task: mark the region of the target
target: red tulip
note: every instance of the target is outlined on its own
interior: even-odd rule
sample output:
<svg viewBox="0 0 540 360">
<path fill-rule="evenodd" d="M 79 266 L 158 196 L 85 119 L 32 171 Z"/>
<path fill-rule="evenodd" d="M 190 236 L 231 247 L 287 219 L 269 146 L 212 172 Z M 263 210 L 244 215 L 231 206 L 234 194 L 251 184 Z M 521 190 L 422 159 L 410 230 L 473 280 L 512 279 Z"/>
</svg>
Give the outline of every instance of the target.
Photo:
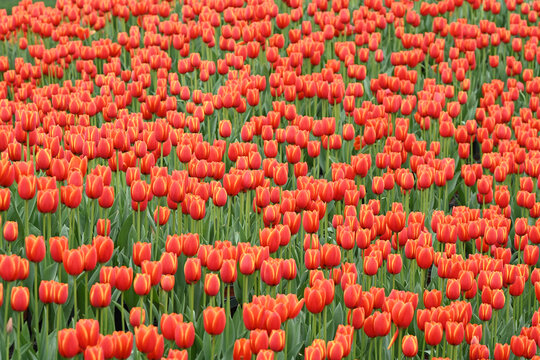
<svg viewBox="0 0 540 360">
<path fill-rule="evenodd" d="M 4 224 L 3 233 L 4 239 L 9 242 L 13 242 L 13 241 L 17 240 L 18 234 L 18 223 L 14 221 L 8 221 Z"/>
<path fill-rule="evenodd" d="M 79 346 L 84 350 L 88 347 L 94 346 L 98 344 L 99 338 L 99 321 L 92 319 L 82 319 L 77 322 L 76 327 L 76 333 Z"/>
<path fill-rule="evenodd" d="M 19 312 L 24 311 L 28 308 L 30 298 L 29 289 L 21 286 L 11 288 L 11 298 L 10 296 L 11 304 L 11 308 L 15 311 Z"/>
<path fill-rule="evenodd" d="M 63 357 L 67 358 L 71 358 L 77 355 L 81 350 L 78 340 L 77 333 L 75 329 L 63 329 L 58 332 L 58 348 L 59 354 Z"/>
<path fill-rule="evenodd" d="M 236 340 L 234 345 L 233 354 L 233 359 L 236 360 L 250 360 L 252 357 L 252 353 L 251 349 L 250 340 L 248 339 L 242 338 Z"/>
<path fill-rule="evenodd" d="M 111 285 L 107 283 L 103 284 L 97 283 L 91 286 L 90 293 L 90 302 L 93 307 L 97 307 L 102 308 L 108 307 L 111 301 Z"/>
<path fill-rule="evenodd" d="M 224 308 L 214 307 L 207 307 L 203 312 L 204 327 L 206 332 L 211 335 L 218 335 L 222 333 L 225 327 L 226 320 Z"/>
<path fill-rule="evenodd" d="M 418 351 L 418 342 L 416 336 L 410 335 L 405 335 L 402 340 L 402 351 L 405 357 L 414 357 L 417 355 Z"/>
<path fill-rule="evenodd" d="M 181 322 L 176 326 L 174 339 L 177 346 L 183 349 L 189 348 L 193 345 L 195 337 L 195 332 L 194 328 L 193 323 L 189 322 L 190 323 L 185 323 Z"/>
</svg>

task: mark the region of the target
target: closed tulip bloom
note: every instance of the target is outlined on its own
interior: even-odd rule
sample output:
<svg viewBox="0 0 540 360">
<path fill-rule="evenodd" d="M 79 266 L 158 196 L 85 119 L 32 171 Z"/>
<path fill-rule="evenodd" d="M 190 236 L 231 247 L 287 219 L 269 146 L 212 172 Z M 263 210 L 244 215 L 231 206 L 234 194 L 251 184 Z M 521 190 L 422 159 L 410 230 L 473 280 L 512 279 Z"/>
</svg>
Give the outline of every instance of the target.
<svg viewBox="0 0 540 360">
<path fill-rule="evenodd" d="M 87 347 L 84 351 L 84 359 L 87 360 L 105 360 L 105 354 L 103 344 L 101 342 L 99 346 L 93 346 Z"/>
<path fill-rule="evenodd" d="M 83 350 L 90 346 L 94 346 L 98 344 L 99 338 L 99 321 L 92 319 L 82 319 L 77 322 L 76 327 L 76 332 L 77 338 L 79 345 Z"/>
<path fill-rule="evenodd" d="M 54 297 L 53 290 L 54 290 L 52 281 L 46 281 L 42 280 L 40 283 L 39 288 L 39 298 L 42 303 L 47 304 L 52 303 L 54 299 Z"/>
<path fill-rule="evenodd" d="M 37 178 L 33 175 L 22 175 L 19 179 L 17 189 L 19 196 L 24 200 L 28 200 L 32 199 L 35 195 L 37 190 Z"/>
<path fill-rule="evenodd" d="M 345 350 L 344 351 L 343 345 L 341 342 L 333 340 L 332 340 L 327 343 L 326 352 L 326 358 L 330 360 L 340 360 L 343 358 Z"/>
<path fill-rule="evenodd" d="M 52 213 L 56 212 L 58 204 L 58 189 L 44 189 L 46 190 L 41 190 L 37 192 L 37 201 L 36 203 L 38 211 L 42 213 Z"/>
<path fill-rule="evenodd" d="M 71 250 L 64 250 L 63 257 L 63 262 L 64 268 L 69 275 L 76 276 L 80 275 L 84 270 L 84 255 L 80 249 L 73 249 Z"/>
<path fill-rule="evenodd" d="M 28 307 L 30 298 L 29 290 L 28 288 L 20 286 L 16 287 L 13 287 L 11 291 L 11 298 L 10 296 L 11 304 L 11 308 L 15 311 L 21 312 L 26 310 Z"/>
<path fill-rule="evenodd" d="M 66 303 L 68 296 L 68 284 L 66 283 L 60 283 L 54 282 L 53 285 L 54 290 L 53 291 L 54 296 L 53 301 L 55 303 L 59 305 L 62 305 Z"/>
<path fill-rule="evenodd" d="M 135 337 L 137 349 L 141 352 L 147 354 L 153 352 L 155 348 L 156 344 L 158 344 L 158 330 L 156 326 L 152 325 L 147 326 L 142 325 L 135 330 Z"/>
<path fill-rule="evenodd" d="M 98 235 L 98 236 L 94 237 L 93 241 L 93 245 L 96 250 L 97 257 L 97 261 L 102 264 L 107 263 L 111 259 L 114 249 L 114 243 L 111 237 Z"/>
<path fill-rule="evenodd" d="M 145 311 L 143 308 L 137 307 L 133 307 L 130 311 L 129 319 L 130 323 L 133 327 L 137 327 L 144 323 L 145 321 Z"/>
<path fill-rule="evenodd" d="M 133 245 L 133 261 L 135 265 L 140 266 L 146 260 L 151 260 L 151 243 L 138 242 Z"/>
<path fill-rule="evenodd" d="M 252 356 L 251 346 L 250 344 L 250 340 L 245 338 L 241 338 L 236 340 L 234 345 L 233 354 L 233 359 L 236 360 L 251 360 Z"/>
<path fill-rule="evenodd" d="M 303 216 L 303 226 L 306 233 L 316 233 L 319 229 L 319 215 L 317 210 L 313 210 L 315 211 L 304 211 Z"/>
<path fill-rule="evenodd" d="M 133 282 L 133 286 L 134 290 L 137 295 L 141 296 L 149 294 L 149 293 L 151 289 L 151 279 L 150 275 L 139 273 L 135 275 L 135 278 Z"/>
<path fill-rule="evenodd" d="M 225 312 L 223 308 L 215 307 L 207 307 L 203 312 L 203 318 L 204 328 L 207 333 L 211 335 L 218 335 L 222 333 L 225 327 L 226 321 Z"/>
<path fill-rule="evenodd" d="M 261 269 L 261 279 L 266 285 L 274 286 L 278 285 L 281 280 L 282 274 L 281 263 L 281 259 L 269 259 L 264 261 L 263 261 Z"/>
<path fill-rule="evenodd" d="M 15 221 L 7 221 L 4 225 L 3 232 L 4 239 L 9 242 L 12 242 L 16 240 L 18 236 L 18 223 Z"/>
<path fill-rule="evenodd" d="M 101 236 L 108 236 L 110 235 L 111 227 L 111 223 L 110 219 L 98 219 L 96 227 L 96 233 Z"/>
<path fill-rule="evenodd" d="M 446 288 L 446 297 L 451 300 L 455 300 L 459 298 L 461 291 L 459 280 L 455 279 L 448 279 L 447 285 Z"/>
<path fill-rule="evenodd" d="M 133 280 L 133 269 L 130 267 L 123 266 L 119 267 L 114 267 L 114 275 L 115 279 L 114 286 L 117 289 L 121 291 L 127 291 L 131 287 Z"/>
<path fill-rule="evenodd" d="M 359 306 L 362 293 L 362 289 L 361 285 L 357 284 L 354 284 L 347 286 L 344 292 L 344 298 L 345 306 L 350 309 L 353 309 Z"/>
<path fill-rule="evenodd" d="M 465 327 L 465 338 L 467 343 L 470 344 L 472 343 L 475 337 L 477 341 L 481 341 L 483 332 L 482 329 L 482 324 L 477 324 L 467 323 Z"/>
<path fill-rule="evenodd" d="M 204 285 L 204 289 L 205 293 L 209 296 L 215 296 L 219 293 L 220 287 L 220 282 L 219 278 L 216 274 L 210 273 L 209 273 L 205 275 Z"/>
<path fill-rule="evenodd" d="M 193 345 L 195 337 L 195 332 L 194 328 L 193 323 L 189 322 L 187 323 L 181 322 L 176 326 L 174 339 L 176 344 L 180 348 L 185 349 L 189 348 Z"/>
<path fill-rule="evenodd" d="M 236 260 L 234 259 L 228 259 L 224 260 L 220 270 L 220 276 L 221 278 L 224 283 L 231 284 L 235 282 L 237 278 L 237 271 Z"/>
<path fill-rule="evenodd" d="M 332 268 L 339 265 L 341 262 L 341 253 L 338 245 L 328 243 L 323 245 L 321 253 L 321 265 L 326 268 Z"/>
<path fill-rule="evenodd" d="M 305 348 L 304 353 L 304 358 L 307 360 L 321 360 L 325 358 L 325 350 L 327 349 L 321 349 L 320 347 L 316 346 L 309 346 Z"/>
<path fill-rule="evenodd" d="M 103 308 L 108 307 L 111 301 L 111 285 L 107 283 L 103 284 L 101 283 L 97 283 L 91 286 L 90 293 L 90 302 L 93 307 Z"/>
<path fill-rule="evenodd" d="M 387 269 L 390 274 L 398 274 L 401 272 L 402 268 L 402 261 L 401 254 L 389 254 L 387 260 Z"/>
<path fill-rule="evenodd" d="M 16 255 L 9 255 L 3 256 L 3 254 L 0 258 L 0 276 L 4 281 L 9 282 L 13 281 L 18 279 L 19 275 L 19 271 L 21 262 L 21 258 Z"/>
<path fill-rule="evenodd" d="M 428 345 L 432 346 L 436 346 L 441 342 L 443 335 L 443 327 L 441 323 L 430 321 L 429 321 L 425 323 L 425 340 Z"/>
<path fill-rule="evenodd" d="M 281 264 L 282 275 L 284 279 L 289 280 L 293 280 L 297 275 L 297 270 L 296 263 L 294 259 L 284 259 Z"/>
<path fill-rule="evenodd" d="M 276 329 L 278 330 L 272 330 L 272 331 L 269 338 L 269 347 L 272 351 L 277 352 L 281 352 L 284 348 L 286 339 L 286 335 L 284 330 L 280 329 Z"/>
<path fill-rule="evenodd" d="M 133 346 L 133 333 L 129 332 L 115 331 L 112 335 L 114 339 L 114 356 L 118 359 L 127 359 L 131 354 Z"/>
<path fill-rule="evenodd" d="M 479 305 L 479 316 L 480 320 L 484 321 L 488 321 L 491 319 L 492 315 L 492 308 L 491 304 L 483 303 Z"/>
<path fill-rule="evenodd" d="M 418 341 L 415 335 L 405 335 L 402 340 L 402 351 L 405 357 L 411 357 L 411 358 L 416 356 L 418 352 Z"/>
<path fill-rule="evenodd" d="M 51 257 L 55 262 L 60 263 L 63 261 L 63 256 L 64 250 L 67 250 L 68 246 L 68 241 L 67 237 L 63 236 L 59 236 L 61 237 L 53 237 L 49 238 L 49 249 Z"/>
<path fill-rule="evenodd" d="M 156 285 L 160 282 L 163 271 L 162 272 L 163 267 L 162 263 L 159 261 L 149 261 L 147 260 L 142 262 L 142 273 L 147 274 L 150 276 L 151 282 L 151 286 L 155 286 Z"/>
<path fill-rule="evenodd" d="M 161 314 L 160 325 L 160 330 L 164 337 L 168 340 L 175 341 L 175 330 L 177 326 L 183 322 L 183 315 L 174 313 L 168 314 Z"/>
<path fill-rule="evenodd" d="M 167 359 L 180 360 L 188 360 L 188 354 L 187 350 L 181 350 L 169 349 Z"/>
<path fill-rule="evenodd" d="M 496 343 L 494 351 L 494 360 L 508 360 L 510 356 L 510 344 L 504 344 Z"/>
<path fill-rule="evenodd" d="M 427 309 L 439 307 L 441 303 L 442 299 L 442 294 L 439 290 L 435 289 L 434 289 L 430 291 L 424 289 L 423 300 L 424 305 Z"/>
<path fill-rule="evenodd" d="M 407 328 L 411 322 L 413 318 L 414 314 L 414 308 L 411 302 L 404 302 L 399 300 L 393 305 L 391 313 L 393 322 L 400 328 Z"/>
<path fill-rule="evenodd" d="M 376 274 L 378 270 L 378 263 L 377 259 L 373 256 L 366 256 L 364 259 L 364 263 L 363 265 L 364 269 L 364 273 L 367 275 L 372 276 Z"/>
<path fill-rule="evenodd" d="M 174 287 L 175 283 L 175 279 L 174 275 L 162 275 L 160 282 L 160 285 L 163 290 L 163 291 L 167 292 L 171 291 Z"/>
<path fill-rule="evenodd" d="M 201 263 L 200 259 L 196 258 L 188 258 L 184 266 L 184 271 L 185 279 L 187 284 L 191 284 L 195 283 L 199 281 L 201 277 Z"/>
<path fill-rule="evenodd" d="M 71 358 L 77 355 L 81 350 L 78 340 L 76 330 L 74 329 L 63 329 L 58 332 L 58 351 L 61 356 L 65 358 Z"/>
<path fill-rule="evenodd" d="M 37 263 L 41 262 L 45 258 L 46 249 L 44 240 L 43 236 L 28 235 L 25 239 L 25 247 L 26 253 L 28 260 Z"/>
<path fill-rule="evenodd" d="M 86 183 L 85 192 L 88 198 L 93 199 L 97 199 L 102 195 L 104 187 L 104 181 L 102 176 L 101 175 L 93 174 L 88 174 L 86 179 Z"/>
<path fill-rule="evenodd" d="M 449 344 L 454 345 L 459 345 L 463 341 L 464 335 L 464 328 L 463 323 L 459 322 L 448 321 L 446 324 L 446 338 Z"/>
<path fill-rule="evenodd" d="M 269 345 L 269 336 L 267 331 L 265 330 L 260 329 L 256 329 L 251 331 L 250 332 L 250 336 L 249 341 L 251 348 L 251 350 L 253 354 L 257 354 L 262 350 L 268 349 Z"/>
<path fill-rule="evenodd" d="M 305 287 L 304 294 L 305 304 L 308 311 L 314 314 L 317 314 L 323 311 L 325 304 L 325 298 L 326 294 L 323 289 L 319 288 L 315 288 Z"/>
<path fill-rule="evenodd" d="M 492 291 L 492 305 L 493 309 L 498 310 L 502 309 L 504 307 L 505 301 L 505 297 L 504 293 L 502 289 L 497 289 Z"/>
</svg>

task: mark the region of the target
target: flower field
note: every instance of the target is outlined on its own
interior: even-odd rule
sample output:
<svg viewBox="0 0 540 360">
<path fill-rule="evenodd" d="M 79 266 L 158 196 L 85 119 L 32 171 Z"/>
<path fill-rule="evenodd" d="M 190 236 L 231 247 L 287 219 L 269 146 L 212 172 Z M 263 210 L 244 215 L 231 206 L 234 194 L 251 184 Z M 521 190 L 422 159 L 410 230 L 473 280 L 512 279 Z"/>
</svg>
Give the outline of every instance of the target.
<svg viewBox="0 0 540 360">
<path fill-rule="evenodd" d="M 540 270 L 538 266 L 540 237 L 540 121 L 537 114 L 540 107 L 540 0 L 444 0 L 440 1 L 352 0 L 58 0 L 54 8 L 24 0 L 8 12 L 0 9 L 0 359 L 332 359 L 540 359 Z"/>
</svg>

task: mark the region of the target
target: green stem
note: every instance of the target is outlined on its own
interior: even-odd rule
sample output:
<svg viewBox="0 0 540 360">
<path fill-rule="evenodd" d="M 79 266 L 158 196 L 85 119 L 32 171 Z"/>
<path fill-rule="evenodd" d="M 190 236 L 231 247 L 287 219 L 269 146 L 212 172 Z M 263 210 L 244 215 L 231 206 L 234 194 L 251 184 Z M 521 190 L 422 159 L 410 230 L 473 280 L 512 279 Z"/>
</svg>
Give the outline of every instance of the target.
<svg viewBox="0 0 540 360">
<path fill-rule="evenodd" d="M 213 359 L 214 358 L 215 346 L 215 336 L 212 336 L 211 343 L 211 355 L 210 359 Z"/>
<path fill-rule="evenodd" d="M 122 331 L 125 331 L 125 322 L 124 305 L 124 292 L 121 292 L 121 315 L 122 327 Z"/>
<path fill-rule="evenodd" d="M 150 324 L 152 325 L 153 323 L 153 298 L 154 292 L 152 288 L 151 288 L 150 292 L 149 315 Z"/>
<path fill-rule="evenodd" d="M 36 334 L 39 331 L 39 327 L 38 322 L 39 324 L 38 303 L 38 263 L 34 263 L 34 316 L 35 322 L 34 322 Z"/>
<path fill-rule="evenodd" d="M 74 307 L 74 324 L 76 323 L 78 319 L 77 312 L 77 280 L 76 275 L 73 279 L 73 283 Z"/>
<path fill-rule="evenodd" d="M 20 338 L 21 326 L 22 312 L 20 312 L 16 315 L 18 315 L 17 335 L 17 349 L 18 359 L 20 360 L 21 358 L 21 342 Z"/>
<path fill-rule="evenodd" d="M 194 299 L 194 285 L 192 284 L 190 285 L 189 286 L 189 298 L 190 312 L 193 323 L 195 323 L 195 318 Z"/>
</svg>

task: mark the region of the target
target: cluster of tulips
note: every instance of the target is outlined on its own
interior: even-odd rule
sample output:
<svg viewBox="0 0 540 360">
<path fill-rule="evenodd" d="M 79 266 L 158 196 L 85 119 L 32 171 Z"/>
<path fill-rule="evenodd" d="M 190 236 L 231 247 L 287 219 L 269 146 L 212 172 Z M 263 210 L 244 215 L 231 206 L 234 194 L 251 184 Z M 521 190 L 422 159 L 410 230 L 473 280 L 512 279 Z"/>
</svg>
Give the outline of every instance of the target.
<svg viewBox="0 0 540 360">
<path fill-rule="evenodd" d="M 53 8 L 23 0 L 9 12 L 0 12 L 0 358 L 169 359 L 453 359 L 540 359 L 540 198 L 540 120 L 540 53 L 539 0 L 447 0 L 435 2 L 400 0 L 225 1 L 171 0 L 58 0 Z"/>
</svg>

